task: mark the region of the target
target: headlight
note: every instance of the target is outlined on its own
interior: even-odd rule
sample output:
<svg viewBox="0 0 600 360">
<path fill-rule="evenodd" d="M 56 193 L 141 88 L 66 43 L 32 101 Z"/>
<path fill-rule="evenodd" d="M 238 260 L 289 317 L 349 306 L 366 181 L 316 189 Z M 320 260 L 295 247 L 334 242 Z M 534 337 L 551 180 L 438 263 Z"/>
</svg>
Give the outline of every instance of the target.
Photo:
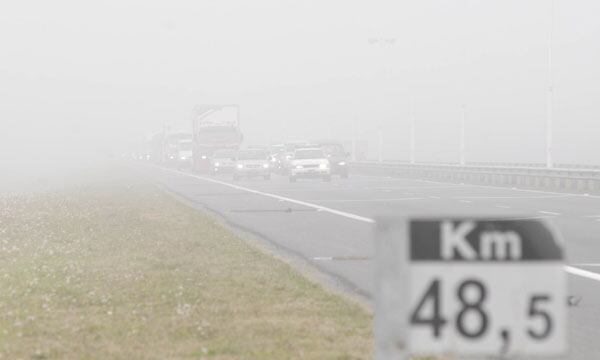
<svg viewBox="0 0 600 360">
<path fill-rule="evenodd" d="M 343 166 L 347 165 L 346 164 L 346 162 L 342 161 L 343 162 L 339 162 L 338 165 Z"/>
<path fill-rule="evenodd" d="M 201 158 L 202 159 L 207 159 L 207 156 L 206 155 L 202 155 Z"/>
<path fill-rule="evenodd" d="M 170 156 L 170 159 L 173 160 L 174 158 L 174 156 Z"/>
<path fill-rule="evenodd" d="M 238 164 L 235 166 L 239 169 L 242 169 L 243 168 L 243 164 Z"/>
<path fill-rule="evenodd" d="M 264 168 L 269 168 L 269 164 L 266 163 L 261 166 Z"/>
<path fill-rule="evenodd" d="M 319 163 L 319 168 L 322 169 L 326 169 L 328 168 L 328 164 L 326 163 L 321 163 L 320 165 Z"/>
<path fill-rule="evenodd" d="M 215 167 L 219 167 L 220 165 L 220 163 L 219 162 L 215 162 L 214 165 Z"/>
<path fill-rule="evenodd" d="M 301 169 L 304 167 L 301 165 L 296 165 L 295 168 L 297 169 Z"/>
</svg>

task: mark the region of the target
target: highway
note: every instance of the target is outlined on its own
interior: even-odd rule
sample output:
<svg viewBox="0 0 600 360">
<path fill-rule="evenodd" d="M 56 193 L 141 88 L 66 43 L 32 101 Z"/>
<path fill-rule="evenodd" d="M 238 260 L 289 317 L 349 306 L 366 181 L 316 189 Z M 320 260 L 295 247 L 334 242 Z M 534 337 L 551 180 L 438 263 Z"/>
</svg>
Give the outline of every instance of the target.
<svg viewBox="0 0 600 360">
<path fill-rule="evenodd" d="M 348 179 L 335 178 L 329 183 L 313 180 L 301 180 L 296 183 L 289 183 L 286 177 L 274 176 L 271 181 L 253 180 L 232 181 L 230 176 L 213 177 L 154 167 L 143 167 L 140 171 L 153 181 L 195 206 L 216 212 L 234 226 L 245 230 L 289 253 L 304 259 L 320 270 L 336 278 L 347 289 L 368 298 L 372 291 L 372 220 L 378 216 L 439 215 L 534 217 L 548 218 L 558 227 L 564 238 L 568 257 L 569 293 L 580 303 L 569 307 L 570 347 L 569 359 L 592 360 L 600 353 L 600 342 L 596 340 L 600 318 L 600 240 L 597 235 L 600 230 L 600 196 L 584 195 L 447 183 L 385 177 L 365 176 L 354 174 Z"/>
</svg>

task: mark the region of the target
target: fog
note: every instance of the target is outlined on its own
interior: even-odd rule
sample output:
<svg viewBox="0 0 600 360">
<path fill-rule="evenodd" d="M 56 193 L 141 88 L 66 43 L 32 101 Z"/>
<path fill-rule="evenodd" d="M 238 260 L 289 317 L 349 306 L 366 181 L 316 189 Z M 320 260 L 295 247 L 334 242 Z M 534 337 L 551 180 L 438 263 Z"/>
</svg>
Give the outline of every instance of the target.
<svg viewBox="0 0 600 360">
<path fill-rule="evenodd" d="M 74 158 L 79 163 L 129 150 L 166 125 L 173 130 L 189 131 L 191 111 L 195 104 L 235 103 L 241 106 L 241 123 L 246 145 L 329 137 L 343 140 L 355 137 L 369 142 L 370 157 L 375 157 L 378 128 L 383 132 L 384 159 L 408 160 L 410 117 L 414 113 L 416 124 L 416 161 L 458 162 L 460 122 L 466 108 L 466 155 L 468 161 L 515 162 L 544 162 L 551 4 L 550 0 L 521 1 L 286 1 L 280 0 L 234 1 L 166 1 L 130 0 L 96 1 L 26 1 L 5 1 L 0 4 L 0 119 L 2 126 L 1 159 L 6 170 L 9 164 L 50 167 Z M 554 155 L 557 163 L 599 164 L 600 104 L 600 67 L 600 2 L 555 0 L 552 52 Z"/>
</svg>

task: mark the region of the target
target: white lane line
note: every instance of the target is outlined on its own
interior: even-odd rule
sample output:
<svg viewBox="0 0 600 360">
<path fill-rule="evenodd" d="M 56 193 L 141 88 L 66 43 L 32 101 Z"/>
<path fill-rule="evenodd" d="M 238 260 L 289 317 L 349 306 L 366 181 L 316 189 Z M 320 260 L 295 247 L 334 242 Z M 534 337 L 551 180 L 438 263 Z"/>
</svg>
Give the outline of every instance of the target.
<svg viewBox="0 0 600 360">
<path fill-rule="evenodd" d="M 401 198 L 379 199 L 311 199 L 307 201 L 324 202 L 337 202 L 341 203 L 346 202 L 387 202 L 402 201 L 423 200 L 427 198 L 423 198 L 414 197 L 410 198 Z"/>
<path fill-rule="evenodd" d="M 346 255 L 348 256 L 343 256 L 323 257 L 315 257 L 311 258 L 314 260 L 321 261 L 348 261 L 367 260 L 371 260 L 371 257 L 366 256 Z"/>
<path fill-rule="evenodd" d="M 558 195 L 562 195 L 568 197 L 581 197 L 593 199 L 600 199 L 600 196 L 596 195 L 584 194 L 576 193 L 560 192 L 548 191 L 528 189 L 516 188 L 511 188 L 500 186 L 485 185 L 469 184 L 465 184 L 465 187 L 475 187 L 489 189 L 508 190 L 524 192 L 544 194 Z M 418 180 L 420 181 L 435 184 L 453 184 L 450 182 L 445 182 L 429 180 Z"/>
<path fill-rule="evenodd" d="M 260 195 L 301 205 L 323 211 L 333 214 L 351 219 L 368 223 L 375 223 L 373 219 L 333 209 L 314 204 L 277 195 L 263 192 L 217 180 L 211 179 L 175 170 L 160 168 L 160 169 L 171 172 L 201 180 L 226 186 L 235 189 L 245 191 L 255 194 Z M 600 281 L 600 274 L 581 269 L 571 266 L 565 266 L 565 271 L 571 274 L 598 281 Z"/>
<path fill-rule="evenodd" d="M 504 205 L 495 205 L 496 208 L 508 209 L 511 207 Z"/>
<path fill-rule="evenodd" d="M 571 264 L 572 266 L 576 266 L 593 267 L 600 267 L 600 263 L 577 263 L 575 264 Z"/>
<path fill-rule="evenodd" d="M 547 196 L 466 196 L 452 197 L 455 199 L 480 199 L 484 200 L 489 199 L 517 199 L 515 200 L 524 199 L 549 199 L 569 197 L 572 195 L 549 195 Z"/>
<path fill-rule="evenodd" d="M 552 219 L 555 217 L 553 216 L 545 215 L 541 215 L 539 216 L 535 216 L 517 217 L 504 217 L 504 219 L 513 220 L 528 220 L 547 219 Z"/>
<path fill-rule="evenodd" d="M 373 219 L 350 213 L 326 207 L 319 205 L 282 196 L 264 192 L 218 180 L 200 176 L 180 171 L 162 168 L 163 170 L 194 178 L 204 181 L 221 185 L 255 194 L 304 206 L 315 209 L 319 211 L 327 212 L 332 214 L 359 221 L 369 223 L 375 223 Z"/>
<path fill-rule="evenodd" d="M 557 216 L 562 214 L 561 213 L 549 211 L 539 210 L 541 211 L 537 211 L 542 214 Z"/>
<path fill-rule="evenodd" d="M 464 203 L 472 203 L 472 201 L 468 200 L 459 200 L 459 202 Z"/>
<path fill-rule="evenodd" d="M 570 274 L 580 276 L 582 277 L 600 282 L 600 274 L 570 266 L 565 266 L 565 271 Z"/>
</svg>

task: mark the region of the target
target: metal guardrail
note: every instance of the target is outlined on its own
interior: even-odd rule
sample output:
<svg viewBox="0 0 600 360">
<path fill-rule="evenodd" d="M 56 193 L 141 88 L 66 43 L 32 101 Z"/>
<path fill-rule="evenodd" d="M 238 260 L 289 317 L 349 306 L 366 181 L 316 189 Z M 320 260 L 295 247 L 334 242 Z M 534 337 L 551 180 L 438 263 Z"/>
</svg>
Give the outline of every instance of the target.
<svg viewBox="0 0 600 360">
<path fill-rule="evenodd" d="M 367 174 L 413 178 L 450 182 L 500 186 L 576 192 L 583 193 L 600 193 L 600 170 L 590 169 L 559 168 L 521 167 L 508 166 L 444 165 L 365 162 L 352 162 L 352 171 Z"/>
</svg>

